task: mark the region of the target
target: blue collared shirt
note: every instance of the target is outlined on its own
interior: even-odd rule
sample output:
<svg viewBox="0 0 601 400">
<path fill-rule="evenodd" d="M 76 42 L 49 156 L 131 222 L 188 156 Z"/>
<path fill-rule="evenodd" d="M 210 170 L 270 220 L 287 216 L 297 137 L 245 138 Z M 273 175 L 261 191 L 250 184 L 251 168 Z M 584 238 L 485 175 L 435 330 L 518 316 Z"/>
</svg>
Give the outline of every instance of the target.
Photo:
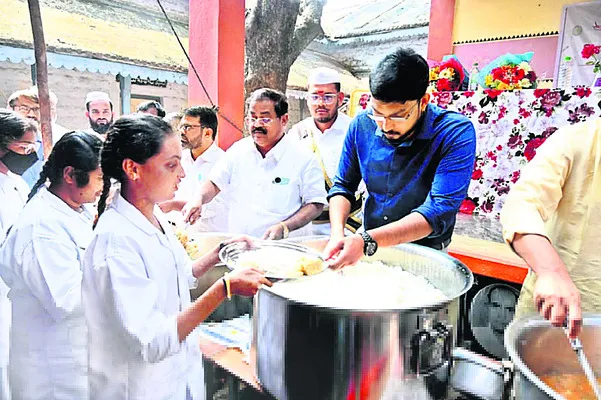
<svg viewBox="0 0 601 400">
<path fill-rule="evenodd" d="M 431 103 L 427 108 L 421 127 L 413 138 L 396 146 L 390 143 L 376 123 L 368 117 L 370 110 L 356 116 L 351 123 L 345 140 L 338 171 L 328 198 L 341 194 L 351 200 L 362 178 L 366 184 L 368 195 L 365 205 L 364 226 L 366 230 L 373 229 L 397 221 L 413 212 L 417 212 L 424 216 L 433 229 L 431 235 L 415 242 L 427 246 L 438 245 L 451 237 L 455 223 L 456 214 L 467 193 L 474 164 L 476 145 L 475 131 L 471 122 L 461 114 L 445 110 Z"/>
<path fill-rule="evenodd" d="M 29 168 L 23 173 L 22 178 L 28 185 L 31 189 L 39 179 L 44 165 L 44 154 L 42 138 L 40 133 L 38 133 L 37 140 L 38 144 L 38 148 L 36 152 L 38 156 L 38 160 Z"/>
</svg>

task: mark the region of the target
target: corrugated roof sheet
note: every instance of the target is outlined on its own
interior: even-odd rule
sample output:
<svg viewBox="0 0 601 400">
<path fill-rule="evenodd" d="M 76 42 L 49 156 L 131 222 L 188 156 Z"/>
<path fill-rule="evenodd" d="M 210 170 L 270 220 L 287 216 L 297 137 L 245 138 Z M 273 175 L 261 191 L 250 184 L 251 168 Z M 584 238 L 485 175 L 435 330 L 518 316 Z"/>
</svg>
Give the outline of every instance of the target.
<svg viewBox="0 0 601 400">
<path fill-rule="evenodd" d="M 430 10 L 430 0 L 348 0 L 344 2 L 340 1 L 328 2 L 324 8 L 322 16 L 322 26 L 326 35 L 330 38 L 343 38 L 404 29 L 428 25 Z"/>
</svg>

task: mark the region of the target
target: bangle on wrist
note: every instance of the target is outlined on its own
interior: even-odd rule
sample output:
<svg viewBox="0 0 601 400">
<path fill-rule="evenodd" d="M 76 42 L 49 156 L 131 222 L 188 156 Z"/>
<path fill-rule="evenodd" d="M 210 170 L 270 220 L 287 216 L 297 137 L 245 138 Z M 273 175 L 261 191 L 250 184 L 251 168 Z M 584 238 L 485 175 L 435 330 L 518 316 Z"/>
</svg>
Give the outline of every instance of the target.
<svg viewBox="0 0 601 400">
<path fill-rule="evenodd" d="M 280 224 L 283 228 L 283 239 L 287 239 L 289 236 L 289 229 L 285 223 L 284 222 L 280 222 Z"/>
<path fill-rule="evenodd" d="M 228 300 L 231 300 L 232 295 L 231 294 L 231 285 L 230 280 L 228 274 L 230 273 L 225 273 L 224 277 L 222 278 L 223 280 L 224 288 L 226 296 Z"/>
</svg>

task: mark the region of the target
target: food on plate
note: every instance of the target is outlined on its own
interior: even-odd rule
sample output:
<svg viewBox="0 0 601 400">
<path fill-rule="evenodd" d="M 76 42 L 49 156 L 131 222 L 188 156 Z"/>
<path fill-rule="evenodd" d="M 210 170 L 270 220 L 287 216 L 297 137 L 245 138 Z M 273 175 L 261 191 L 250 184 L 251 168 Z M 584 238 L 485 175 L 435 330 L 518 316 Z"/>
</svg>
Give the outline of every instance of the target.
<svg viewBox="0 0 601 400">
<path fill-rule="evenodd" d="M 194 260 L 200 257 L 198 245 L 194 241 L 190 239 L 188 233 L 184 230 L 177 230 L 175 234 L 178 239 L 185 249 L 190 258 Z"/>
<path fill-rule="evenodd" d="M 402 267 L 388 265 L 381 262 L 360 262 L 355 265 L 346 267 L 339 271 L 327 270 L 320 274 L 301 281 L 284 282 L 270 289 L 286 298 L 301 302 L 334 308 L 359 309 L 373 309 L 406 308 L 445 301 L 449 298 L 439 289 L 433 285 L 425 278 L 406 271 Z"/>
<path fill-rule="evenodd" d="M 304 276 L 316 274 L 324 270 L 325 266 L 323 261 L 317 257 L 301 254 L 293 250 L 282 248 L 273 248 L 260 248 L 240 254 L 236 262 L 236 267 L 254 267 L 262 269 L 266 272 L 268 276 L 287 278 L 296 278 Z"/>
<path fill-rule="evenodd" d="M 565 373 L 563 374 L 554 374 L 544 375 L 540 377 L 542 381 L 567 400 L 596 400 L 595 394 L 584 373 L 575 374 L 577 373 Z M 601 376 L 597 378 L 597 380 L 601 386 Z"/>
</svg>

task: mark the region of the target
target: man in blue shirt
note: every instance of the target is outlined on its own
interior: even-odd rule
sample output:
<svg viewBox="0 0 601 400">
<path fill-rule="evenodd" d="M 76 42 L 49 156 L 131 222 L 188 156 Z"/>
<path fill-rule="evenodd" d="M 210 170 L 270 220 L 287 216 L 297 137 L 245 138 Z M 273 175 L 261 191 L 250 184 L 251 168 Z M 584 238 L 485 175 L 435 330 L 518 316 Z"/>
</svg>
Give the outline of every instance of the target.
<svg viewBox="0 0 601 400">
<path fill-rule="evenodd" d="M 442 250 L 449 244 L 460 204 L 466 196 L 474 164 L 476 143 L 474 127 L 468 119 L 458 113 L 447 111 L 429 103 L 430 95 L 426 93 L 429 77 L 429 68 L 424 58 L 409 49 L 399 49 L 382 60 L 370 74 L 371 108 L 356 116 L 351 123 L 345 140 L 338 171 L 328 197 L 330 210 L 331 238 L 325 250 L 325 256 L 333 269 L 356 263 L 364 254 L 373 255 L 379 246 L 389 246 L 411 242 Z M 344 237 L 344 225 L 350 209 L 350 203 L 361 179 L 365 182 L 368 194 L 365 205 L 364 220 L 365 233 Z"/>
</svg>

